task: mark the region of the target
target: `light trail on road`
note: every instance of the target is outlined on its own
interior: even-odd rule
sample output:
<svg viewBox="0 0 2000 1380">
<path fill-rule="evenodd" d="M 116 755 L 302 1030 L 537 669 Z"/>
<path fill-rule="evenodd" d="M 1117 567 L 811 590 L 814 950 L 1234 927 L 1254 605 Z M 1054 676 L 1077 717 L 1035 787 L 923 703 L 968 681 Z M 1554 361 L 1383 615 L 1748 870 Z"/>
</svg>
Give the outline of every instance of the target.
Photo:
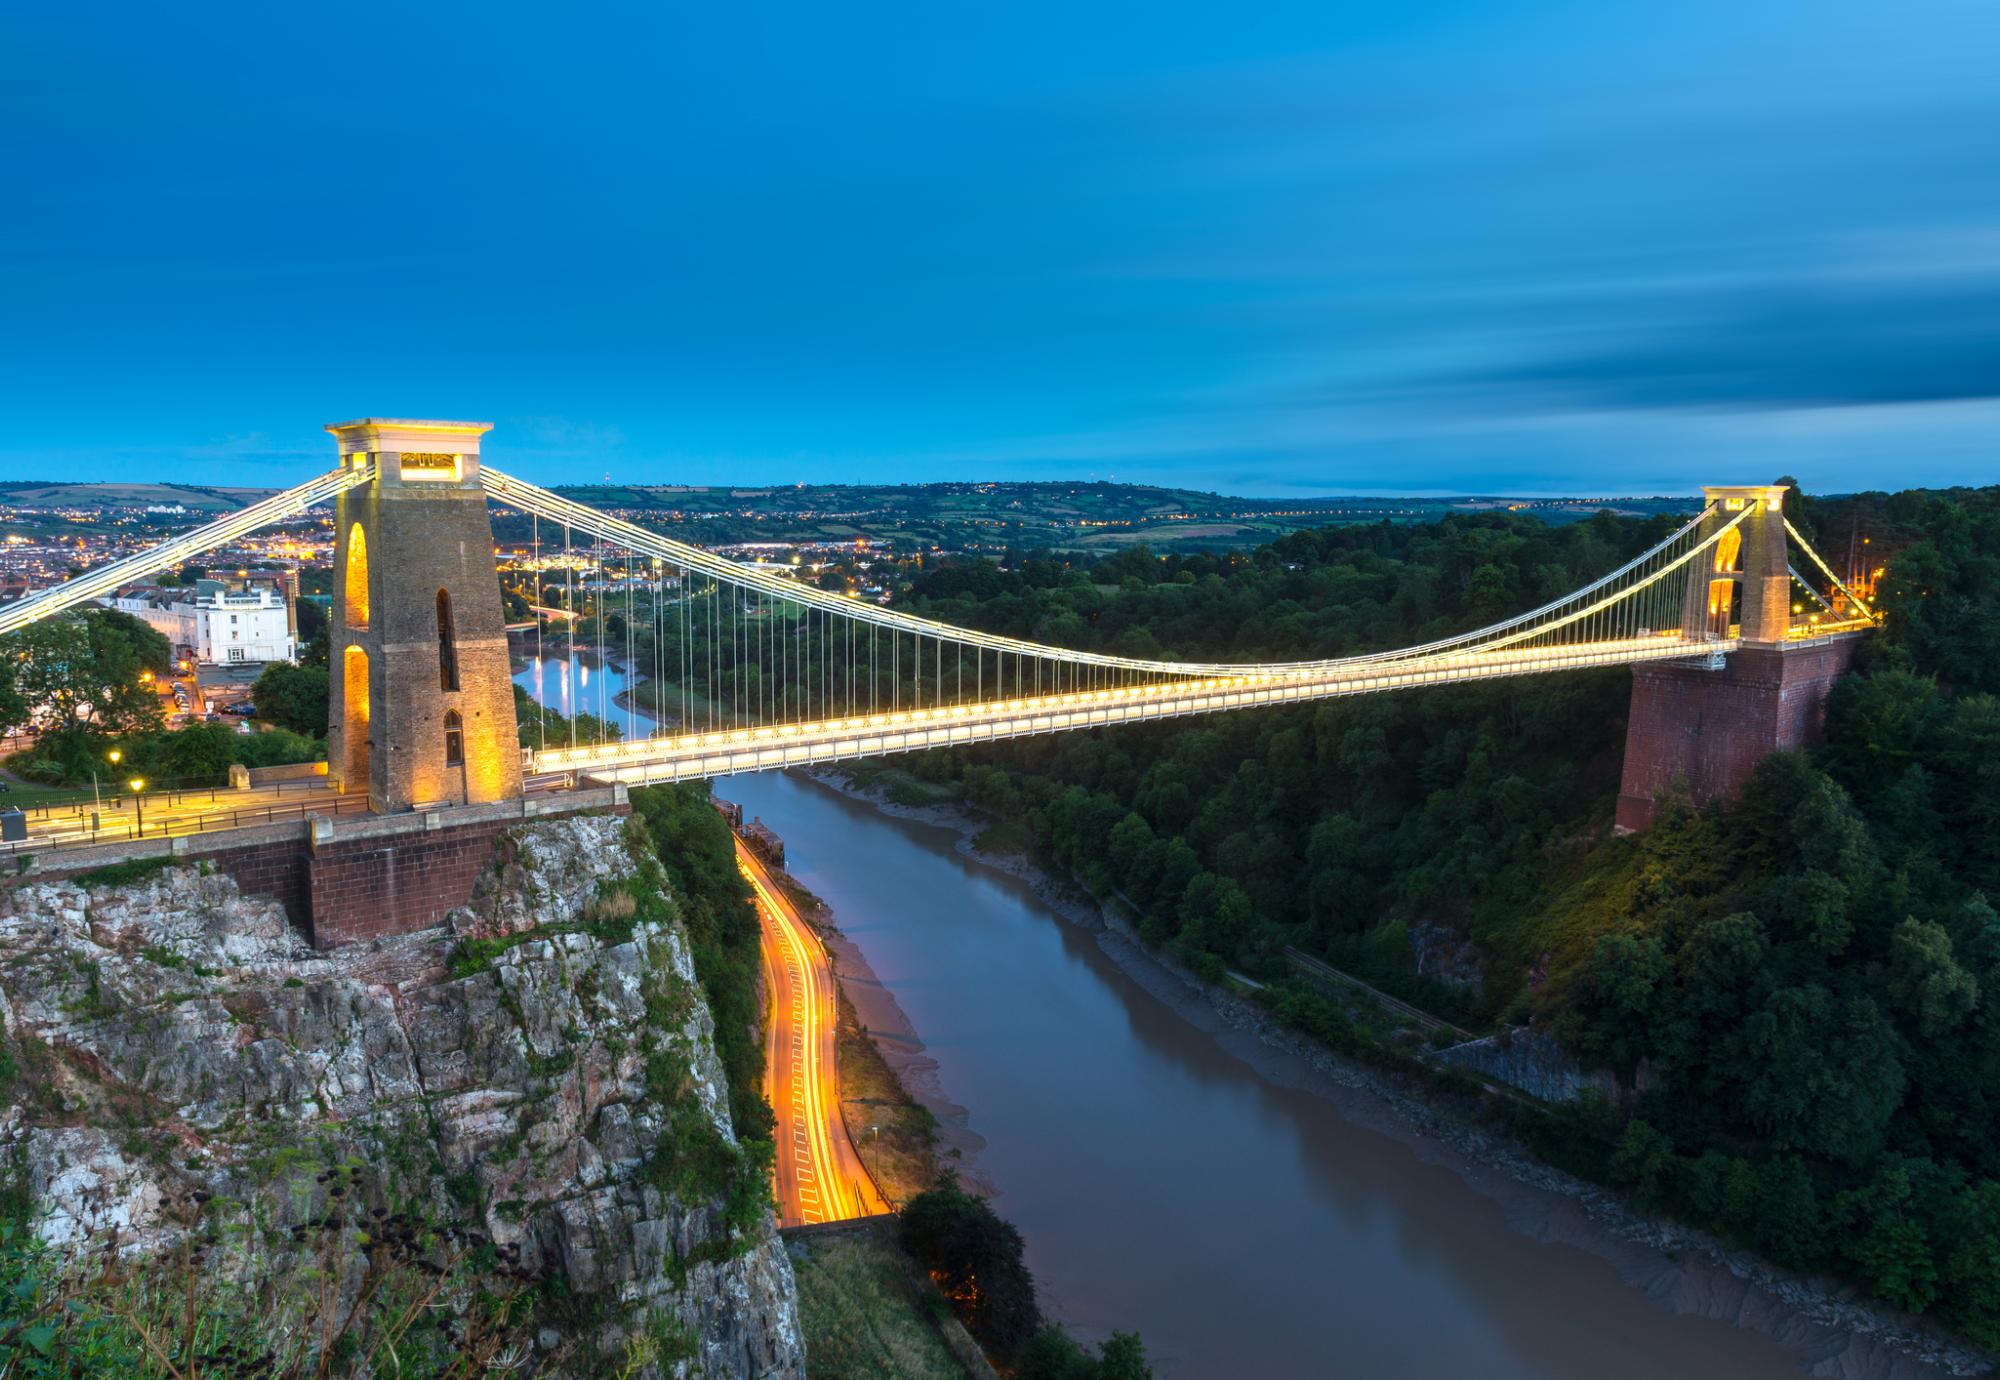
<svg viewBox="0 0 2000 1380">
<path fill-rule="evenodd" d="M 838 994 L 829 957 L 821 942 L 772 880 L 762 863 L 739 838 L 734 841 L 740 870 L 753 887 L 762 931 L 762 954 L 770 1009 L 766 1046 L 766 1091 L 776 1115 L 775 1189 L 781 1226 L 804 1225 L 883 1213 L 889 1210 L 851 1143 L 841 1113 L 836 1058 Z"/>
</svg>

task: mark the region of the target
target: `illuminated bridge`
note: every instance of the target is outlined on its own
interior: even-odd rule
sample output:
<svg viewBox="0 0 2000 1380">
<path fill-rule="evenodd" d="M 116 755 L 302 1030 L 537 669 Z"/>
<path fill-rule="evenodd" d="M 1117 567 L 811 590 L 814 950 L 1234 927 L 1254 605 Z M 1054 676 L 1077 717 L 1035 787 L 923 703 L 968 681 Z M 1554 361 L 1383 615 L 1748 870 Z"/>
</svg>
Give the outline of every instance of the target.
<svg viewBox="0 0 2000 1380">
<path fill-rule="evenodd" d="M 337 506 L 329 774 L 382 814 L 518 797 L 526 780 L 556 774 L 584 783 L 674 781 L 1366 693 L 1612 666 L 1637 667 L 1621 824 L 1643 827 L 1657 791 L 1681 778 L 1701 797 L 1731 790 L 1759 755 L 1809 735 L 1826 684 L 1845 667 L 1852 634 L 1874 626 L 1876 614 L 1806 543 L 1784 514 L 1781 487 L 1709 487 L 1704 508 L 1649 550 L 1574 592 L 1496 624 L 1417 646 L 1333 659 L 1238 664 L 1129 658 L 1036 643 L 952 626 L 806 584 L 781 571 L 737 562 L 561 497 L 479 462 L 484 424 L 371 419 L 338 425 L 339 468 L 138 555 L 105 565 L 0 610 L 0 633 L 11 632 L 328 501 Z M 511 663 L 496 574 L 489 502 L 529 519 L 538 592 L 562 582 L 565 645 L 584 645 L 627 666 L 651 734 L 615 741 L 543 740 L 520 749 L 511 688 Z"/>
</svg>

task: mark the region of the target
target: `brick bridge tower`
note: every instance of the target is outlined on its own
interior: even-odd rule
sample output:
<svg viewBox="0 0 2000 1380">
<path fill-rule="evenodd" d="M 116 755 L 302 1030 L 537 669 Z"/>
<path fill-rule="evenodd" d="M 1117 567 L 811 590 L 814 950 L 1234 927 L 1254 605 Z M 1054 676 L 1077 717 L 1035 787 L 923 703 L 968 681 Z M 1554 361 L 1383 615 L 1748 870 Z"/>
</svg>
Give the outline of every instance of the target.
<svg viewBox="0 0 2000 1380">
<path fill-rule="evenodd" d="M 494 560 L 492 531 L 479 474 L 479 441 L 491 424 L 370 418 L 326 427 L 337 439 L 343 465 L 375 464 L 375 478 L 337 498 L 334 595 L 330 622 L 329 775 L 338 790 L 367 790 L 373 811 L 388 814 L 434 805 L 485 803 L 521 795 L 522 778 L 508 646 Z"/>
<path fill-rule="evenodd" d="M 1706 578 L 1690 578 L 1681 624 L 1690 637 L 1739 638 L 1740 649 L 1712 663 L 1653 663 L 1634 666 L 1623 776 L 1615 813 L 1620 831 L 1644 830 L 1656 820 L 1658 796 L 1679 785 L 1699 804 L 1735 795 L 1767 754 L 1816 742 L 1823 732 L 1826 696 L 1833 682 L 1850 667 L 1859 636 L 1853 633 L 1800 642 L 1791 639 L 1790 571 L 1781 486 L 1705 487 L 1704 496 L 1717 511 L 1706 520 L 1712 532 L 1750 507 L 1750 515 L 1709 551 Z"/>
</svg>

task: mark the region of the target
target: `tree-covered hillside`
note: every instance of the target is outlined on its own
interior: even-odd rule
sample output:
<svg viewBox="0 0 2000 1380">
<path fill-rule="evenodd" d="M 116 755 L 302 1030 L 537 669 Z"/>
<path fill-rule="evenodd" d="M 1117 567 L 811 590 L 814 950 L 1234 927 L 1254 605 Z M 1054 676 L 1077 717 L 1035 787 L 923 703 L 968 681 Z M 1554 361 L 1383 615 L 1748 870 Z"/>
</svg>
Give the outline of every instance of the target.
<svg viewBox="0 0 2000 1380">
<path fill-rule="evenodd" d="M 1888 557 L 1879 599 L 1890 620 L 1831 698 L 1825 747 L 1773 758 L 1733 806 L 1675 810 L 1645 837 L 1610 835 L 1630 675 L 1613 671 L 1395 694 L 913 759 L 912 766 L 1024 830 L 1044 860 L 1138 908 L 1146 934 L 1203 967 L 1278 977 L 1292 945 L 1465 1020 L 1547 1023 L 1581 1061 L 1615 1068 L 1636 1091 L 1624 1106 L 1580 1117 L 1567 1160 L 1790 1265 L 1840 1270 L 1897 1306 L 1936 1312 L 1982 1343 L 2000 1342 L 2000 895 L 2000 489 L 1795 503 L 1792 514 L 1824 549 L 1843 550 L 1858 531 Z M 1663 524 L 1602 517 L 1566 529 L 1500 514 L 1415 527 L 1335 528 L 1292 534 L 1247 556 L 1158 558 L 1132 551 L 1087 571 L 1047 561 L 1009 572 L 981 565 L 931 571 L 908 594 L 912 609 L 998 631 L 1129 653 L 1228 658 L 1324 656 L 1393 646 L 1476 625 L 1572 588 L 1656 540 Z"/>
</svg>

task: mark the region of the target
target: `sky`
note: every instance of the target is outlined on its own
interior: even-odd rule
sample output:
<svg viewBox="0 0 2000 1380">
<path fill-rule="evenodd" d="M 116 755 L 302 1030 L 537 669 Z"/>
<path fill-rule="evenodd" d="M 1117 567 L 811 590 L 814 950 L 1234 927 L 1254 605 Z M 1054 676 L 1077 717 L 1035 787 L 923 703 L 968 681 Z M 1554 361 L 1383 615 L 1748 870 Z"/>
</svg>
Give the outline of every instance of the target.
<svg viewBox="0 0 2000 1380">
<path fill-rule="evenodd" d="M 2000 7 L 1987 0 L 1679 0 L 1673 5 L 1312 0 L 986 5 L 148 5 L 10 0 L 0 8 L 0 478 L 293 484 L 333 466 L 324 424 L 364 415 L 487 419 L 489 459 L 535 480 L 706 484 L 1108 478 L 1262 495 L 1357 493 L 1646 494 L 1793 475 L 1817 492 L 2000 480 Z"/>
</svg>

